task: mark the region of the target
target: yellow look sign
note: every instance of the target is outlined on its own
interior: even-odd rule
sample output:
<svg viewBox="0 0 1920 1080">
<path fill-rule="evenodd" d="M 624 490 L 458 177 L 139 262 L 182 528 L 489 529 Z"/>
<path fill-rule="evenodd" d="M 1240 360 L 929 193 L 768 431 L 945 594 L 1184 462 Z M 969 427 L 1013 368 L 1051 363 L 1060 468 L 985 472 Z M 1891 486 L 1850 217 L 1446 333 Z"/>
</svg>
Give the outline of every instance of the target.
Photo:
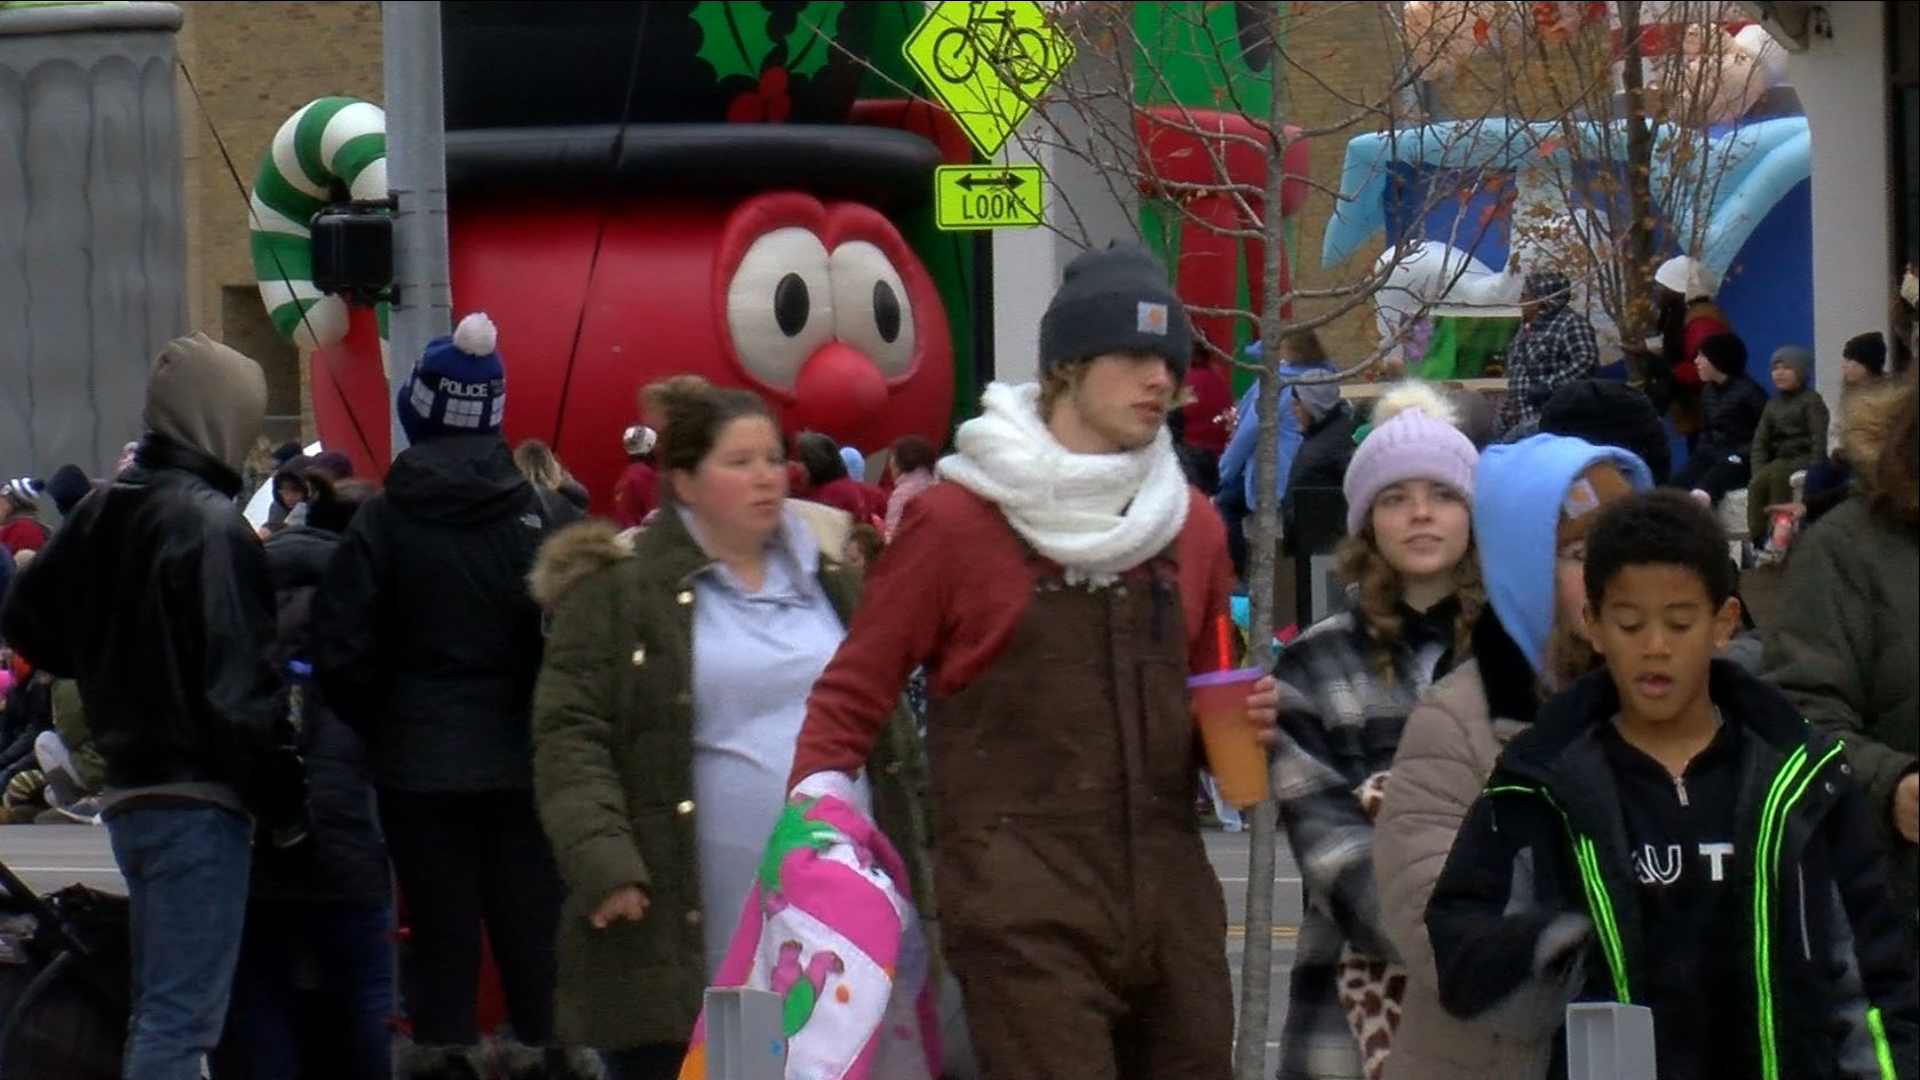
<svg viewBox="0 0 1920 1080">
<path fill-rule="evenodd" d="M 988 165 L 939 166 L 936 170 L 935 189 L 938 228 L 948 231 L 978 230 L 1035 226 L 1041 223 L 1042 169 L 1033 165 L 996 166 Z"/>
<path fill-rule="evenodd" d="M 904 57 L 926 84 L 930 94 L 948 110 L 984 156 L 992 157 L 1031 110 L 1033 103 L 1072 59 L 1073 51 L 1068 39 L 1050 24 L 1037 0 L 938 0 L 904 43 Z"/>
</svg>

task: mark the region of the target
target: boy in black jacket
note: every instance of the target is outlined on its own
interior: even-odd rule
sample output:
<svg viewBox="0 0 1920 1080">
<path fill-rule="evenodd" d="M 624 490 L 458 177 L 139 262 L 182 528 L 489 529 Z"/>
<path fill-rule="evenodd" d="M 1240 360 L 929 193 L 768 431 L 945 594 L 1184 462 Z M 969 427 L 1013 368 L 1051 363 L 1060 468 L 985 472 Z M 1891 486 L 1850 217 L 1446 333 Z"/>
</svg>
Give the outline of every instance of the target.
<svg viewBox="0 0 1920 1080">
<path fill-rule="evenodd" d="M 1696 362 L 1702 384 L 1702 433 L 1696 448 L 1670 481 L 1673 486 L 1694 492 L 1694 497 L 1716 506 L 1728 492 L 1746 487 L 1750 480 L 1750 457 L 1755 433 L 1768 401 L 1767 393 L 1747 374 L 1748 352 L 1742 339 L 1733 333 L 1711 335 L 1701 343 Z"/>
<path fill-rule="evenodd" d="M 1543 707 L 1533 728 L 1513 739 L 1461 830 L 1426 913 L 1444 1006 L 1456 1015 L 1499 1025 L 1552 1051 L 1556 1076 L 1565 1075 L 1562 1019 L 1567 999 L 1643 1004 L 1653 1010 L 1658 1076 L 1670 1080 L 1914 1080 L 1920 1048 L 1920 1005 L 1912 948 L 1898 922 L 1870 810 L 1837 741 L 1810 728 L 1776 690 L 1713 658 L 1740 617 L 1721 532 L 1708 510 L 1670 489 L 1633 496 L 1607 509 L 1590 534 L 1585 562 L 1589 637 L 1607 665 Z"/>
</svg>

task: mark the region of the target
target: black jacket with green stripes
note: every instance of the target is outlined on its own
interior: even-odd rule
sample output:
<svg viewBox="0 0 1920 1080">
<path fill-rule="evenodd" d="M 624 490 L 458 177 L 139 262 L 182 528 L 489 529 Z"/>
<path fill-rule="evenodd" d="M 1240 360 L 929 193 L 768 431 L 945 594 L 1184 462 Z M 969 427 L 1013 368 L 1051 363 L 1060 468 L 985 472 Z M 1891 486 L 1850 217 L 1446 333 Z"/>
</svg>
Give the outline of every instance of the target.
<svg viewBox="0 0 1920 1080">
<path fill-rule="evenodd" d="M 1731 869 L 1745 921 L 1744 947 L 1731 955 L 1701 955 L 1692 967 L 1696 993 L 1745 994 L 1752 1004 L 1751 1046 L 1736 1056 L 1761 1064 L 1756 1080 L 1915 1080 L 1920 1074 L 1920 1002 L 1914 948 L 1897 913 L 1870 807 L 1835 739 L 1805 723 L 1780 692 L 1722 661 L 1714 662 L 1709 691 L 1724 720 L 1740 730 L 1740 778 Z M 1569 1001 L 1647 1003 L 1651 950 L 1690 946 L 1643 924 L 1616 780 L 1595 731 L 1618 711 L 1618 694 L 1603 670 L 1590 675 L 1542 708 L 1532 729 L 1510 742 L 1489 783 L 1465 820 L 1426 912 L 1443 1006 L 1456 1015 L 1490 1024 L 1540 1045 L 1538 1076 L 1566 1076 L 1563 1015 Z"/>
</svg>

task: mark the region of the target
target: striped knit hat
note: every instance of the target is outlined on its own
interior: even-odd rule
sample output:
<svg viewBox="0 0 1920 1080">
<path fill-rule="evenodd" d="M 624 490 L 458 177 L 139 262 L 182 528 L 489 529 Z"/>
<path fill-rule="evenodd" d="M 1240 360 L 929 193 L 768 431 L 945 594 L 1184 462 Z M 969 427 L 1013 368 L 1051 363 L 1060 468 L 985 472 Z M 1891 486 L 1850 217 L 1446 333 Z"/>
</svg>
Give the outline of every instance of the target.
<svg viewBox="0 0 1920 1080">
<path fill-rule="evenodd" d="M 44 489 L 44 483 L 34 478 L 22 476 L 8 481 L 0 492 L 13 501 L 27 507 L 37 506 L 40 494 Z"/>
</svg>

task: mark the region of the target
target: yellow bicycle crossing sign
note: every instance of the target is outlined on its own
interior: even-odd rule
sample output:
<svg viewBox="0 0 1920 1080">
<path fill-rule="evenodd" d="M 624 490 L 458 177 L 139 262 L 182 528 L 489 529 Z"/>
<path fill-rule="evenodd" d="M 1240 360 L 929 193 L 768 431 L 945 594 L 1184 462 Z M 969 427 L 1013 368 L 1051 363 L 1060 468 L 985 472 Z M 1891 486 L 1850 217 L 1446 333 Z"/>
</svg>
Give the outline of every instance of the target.
<svg viewBox="0 0 1920 1080">
<path fill-rule="evenodd" d="M 937 101 L 947 109 L 983 156 L 993 157 L 1031 110 L 1034 103 L 1073 58 L 1070 40 L 1050 23 L 1037 0 L 937 0 L 903 44 L 905 58 Z"/>
</svg>

